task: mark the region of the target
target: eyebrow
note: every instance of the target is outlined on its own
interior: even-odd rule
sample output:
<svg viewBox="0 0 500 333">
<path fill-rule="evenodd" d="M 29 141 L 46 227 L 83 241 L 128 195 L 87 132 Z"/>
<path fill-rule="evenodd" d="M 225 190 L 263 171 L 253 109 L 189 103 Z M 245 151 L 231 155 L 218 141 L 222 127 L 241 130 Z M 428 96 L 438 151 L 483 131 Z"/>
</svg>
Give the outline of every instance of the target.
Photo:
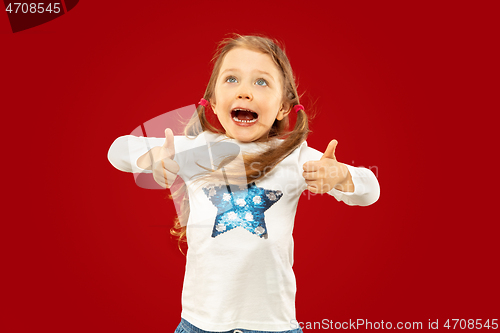
<svg viewBox="0 0 500 333">
<path fill-rule="evenodd" d="M 259 73 L 268 75 L 270 78 L 274 80 L 274 77 L 269 73 L 268 72 L 257 69 L 254 69 L 253 72 L 259 72 Z M 220 75 L 221 75 L 226 72 L 229 71 L 241 72 L 240 71 L 239 69 L 231 68 L 229 69 L 227 69 L 223 71 Z"/>
</svg>

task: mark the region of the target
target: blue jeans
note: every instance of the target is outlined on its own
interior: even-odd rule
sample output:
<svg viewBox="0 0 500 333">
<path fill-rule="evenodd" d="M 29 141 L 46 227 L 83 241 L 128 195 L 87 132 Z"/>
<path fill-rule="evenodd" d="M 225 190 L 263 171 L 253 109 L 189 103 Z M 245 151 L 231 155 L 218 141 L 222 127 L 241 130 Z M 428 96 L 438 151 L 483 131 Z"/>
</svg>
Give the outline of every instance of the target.
<svg viewBox="0 0 500 333">
<path fill-rule="evenodd" d="M 181 317 L 181 321 L 177 328 L 176 327 L 175 333 L 212 333 L 214 332 L 205 331 L 198 328 L 190 323 Z M 300 327 L 292 330 L 282 331 L 261 331 L 242 329 L 236 329 L 219 333 L 303 333 Z"/>
</svg>

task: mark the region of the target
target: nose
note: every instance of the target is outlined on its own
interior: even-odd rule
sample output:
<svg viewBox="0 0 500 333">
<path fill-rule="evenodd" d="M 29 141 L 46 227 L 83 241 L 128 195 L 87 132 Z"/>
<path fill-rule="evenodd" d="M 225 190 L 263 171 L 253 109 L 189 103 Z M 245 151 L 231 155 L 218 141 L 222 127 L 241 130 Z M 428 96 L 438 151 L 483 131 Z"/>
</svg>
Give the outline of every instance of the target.
<svg viewBox="0 0 500 333">
<path fill-rule="evenodd" d="M 237 99 L 243 99 L 250 100 L 250 102 L 253 98 L 253 94 L 252 96 L 251 90 L 247 85 L 243 84 L 241 84 L 237 92 Z"/>
<path fill-rule="evenodd" d="M 238 95 L 238 99 L 245 99 L 250 100 L 252 99 L 250 95 L 251 94 L 244 93 L 242 93 Z"/>
</svg>

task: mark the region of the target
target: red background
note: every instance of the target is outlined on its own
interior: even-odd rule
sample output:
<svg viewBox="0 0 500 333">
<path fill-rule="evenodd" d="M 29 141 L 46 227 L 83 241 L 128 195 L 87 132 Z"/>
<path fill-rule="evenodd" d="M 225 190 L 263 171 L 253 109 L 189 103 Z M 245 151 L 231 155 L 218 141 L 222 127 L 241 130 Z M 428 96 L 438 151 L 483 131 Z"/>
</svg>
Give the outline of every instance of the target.
<svg viewBox="0 0 500 333">
<path fill-rule="evenodd" d="M 328 320 L 421 321 L 426 328 L 429 319 L 486 319 L 499 318 L 498 219 L 495 203 L 498 199 L 497 148 L 498 78 L 498 12 L 492 1 L 466 6 L 451 2 L 369 2 L 318 4 L 313 2 L 223 1 L 189 2 L 144 1 L 81 1 L 72 11 L 46 24 L 13 34 L 6 14 L 0 14 L 3 150 L 4 193 L 2 227 L 3 300 L 8 332 L 172 332 L 180 320 L 182 283 L 185 259 L 167 233 L 175 211 L 165 192 L 140 189 L 134 183 L 132 175 L 116 171 L 107 160 L 107 150 L 116 137 L 127 134 L 142 123 L 165 112 L 199 102 L 210 76 L 209 63 L 217 42 L 233 31 L 241 34 L 262 33 L 283 41 L 298 80 L 303 104 L 319 111 L 311 126 L 309 145 L 323 151 L 331 139 L 338 139 L 337 160 L 353 165 L 371 167 L 377 173 L 381 188 L 380 201 L 369 207 L 349 207 L 327 196 L 301 199 L 295 225 L 295 269 L 297 280 L 297 319 L 302 322 Z"/>
</svg>

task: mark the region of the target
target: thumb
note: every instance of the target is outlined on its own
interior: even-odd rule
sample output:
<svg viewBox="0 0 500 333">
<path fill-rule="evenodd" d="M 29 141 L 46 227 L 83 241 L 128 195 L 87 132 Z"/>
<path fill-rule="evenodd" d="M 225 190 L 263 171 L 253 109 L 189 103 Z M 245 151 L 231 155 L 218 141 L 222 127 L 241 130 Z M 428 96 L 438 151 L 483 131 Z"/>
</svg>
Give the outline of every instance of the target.
<svg viewBox="0 0 500 333">
<path fill-rule="evenodd" d="M 174 136 L 172 131 L 170 128 L 166 128 L 168 129 L 165 129 L 165 141 L 163 145 L 161 146 L 167 150 L 167 157 L 171 159 L 173 159 L 174 155 L 175 155 Z"/>
<path fill-rule="evenodd" d="M 336 140 L 332 140 L 329 144 L 321 159 L 328 158 L 336 160 L 335 154 L 335 150 L 338 143 L 338 141 Z"/>
</svg>

